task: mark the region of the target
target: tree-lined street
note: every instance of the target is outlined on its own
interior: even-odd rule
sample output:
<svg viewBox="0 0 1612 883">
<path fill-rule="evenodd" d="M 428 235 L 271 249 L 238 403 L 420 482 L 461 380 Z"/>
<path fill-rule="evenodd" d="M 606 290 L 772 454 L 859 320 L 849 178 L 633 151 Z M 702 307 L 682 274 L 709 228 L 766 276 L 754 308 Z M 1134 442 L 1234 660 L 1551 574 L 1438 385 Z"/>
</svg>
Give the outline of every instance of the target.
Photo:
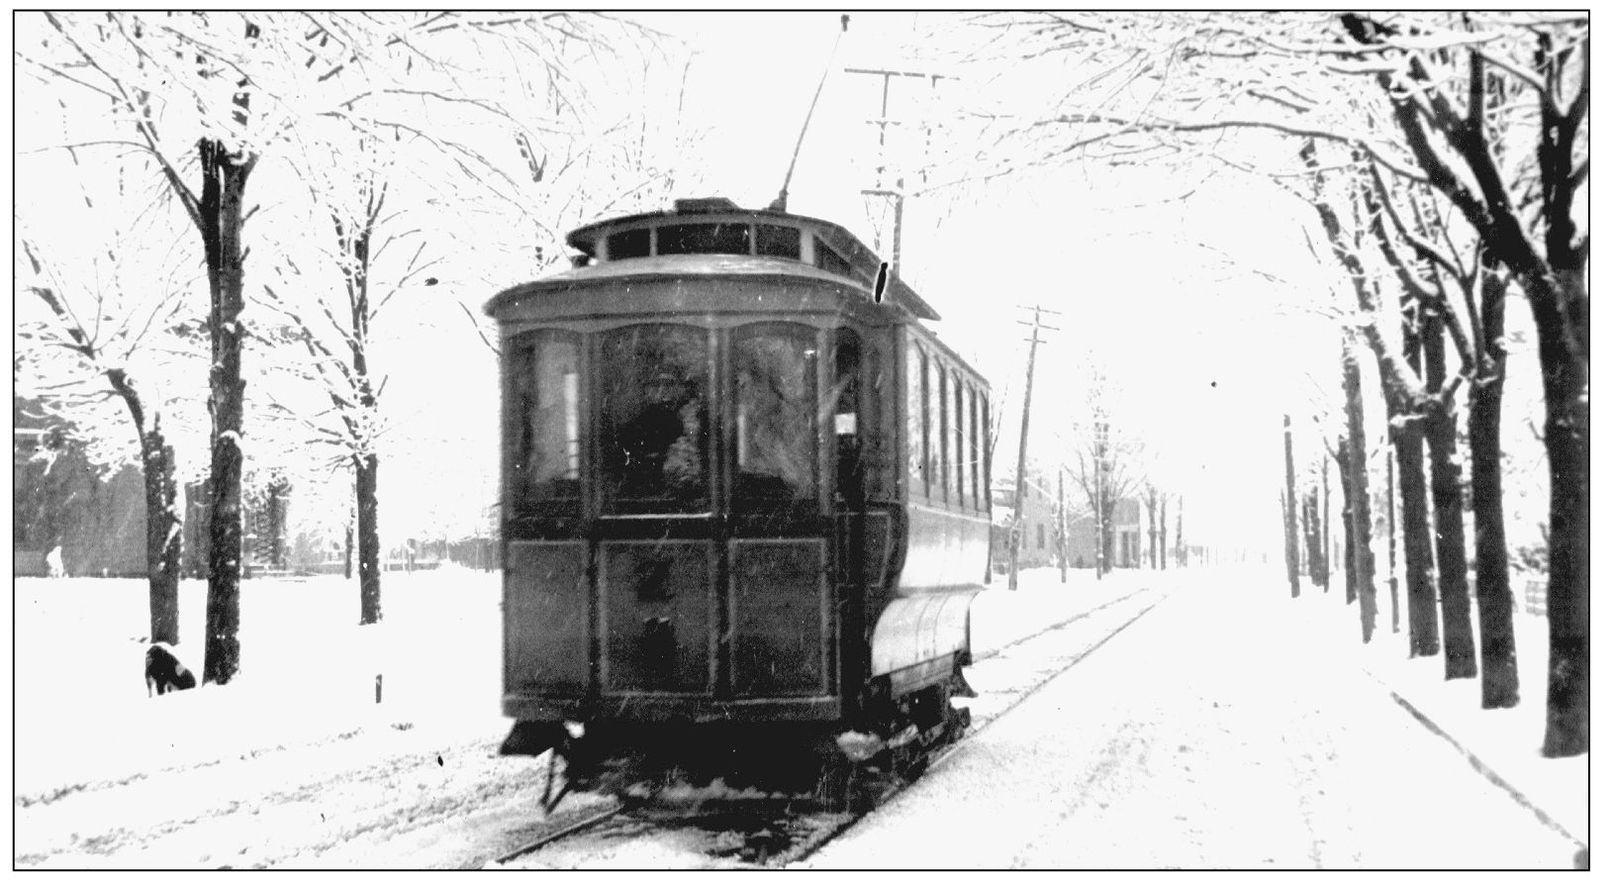
<svg viewBox="0 0 1612 883">
<path fill-rule="evenodd" d="M 567 232 L 614 217 L 670 211 L 676 199 L 720 197 L 837 223 L 872 250 L 868 297 L 898 277 L 938 313 L 929 330 L 990 384 L 964 406 L 958 381 L 873 391 L 885 412 L 955 397 L 939 469 L 974 459 L 991 555 L 968 566 L 985 611 L 1053 570 L 1070 593 L 1143 578 L 1178 588 L 1160 608 L 977 737 L 949 771 L 901 799 L 813 862 L 828 866 L 1550 867 L 1562 847 L 1359 676 L 1358 659 L 1436 676 L 1430 689 L 1506 736 L 1508 762 L 1579 768 L 1590 751 L 1589 19 L 1582 11 L 664 13 L 215 11 L 19 12 L 14 19 L 14 572 L 32 651 L 72 663 L 60 685 L 25 684 L 34 660 L 18 654 L 18 744 L 67 752 L 49 722 L 140 686 L 130 647 L 169 644 L 206 689 L 143 705 L 141 750 L 161 753 L 164 726 L 202 734 L 292 663 L 312 681 L 332 671 L 299 651 L 369 660 L 393 616 L 418 617 L 421 571 L 496 582 L 505 557 L 499 433 L 529 390 L 500 373 L 503 340 L 482 307 L 497 290 L 623 255 L 576 255 Z M 570 366 L 548 365 L 580 412 L 522 429 L 583 446 L 582 421 L 611 393 L 574 383 L 602 352 L 591 338 Z M 496 713 L 497 634 L 446 653 Z M 307 715 L 315 729 L 370 703 L 366 687 Z M 627 450 L 614 440 L 564 451 L 579 471 Z M 255 578 L 302 600 L 300 608 L 250 602 Z M 1280 576 L 1246 586 L 1210 574 L 1235 563 Z M 85 782 L 49 782 L 15 797 L 24 810 Z M 29 856 L 133 855 L 52 841 Z M 119 617 L 84 630 L 87 603 Z M 1531 736 L 1509 739 L 1525 709 Z"/>
</svg>

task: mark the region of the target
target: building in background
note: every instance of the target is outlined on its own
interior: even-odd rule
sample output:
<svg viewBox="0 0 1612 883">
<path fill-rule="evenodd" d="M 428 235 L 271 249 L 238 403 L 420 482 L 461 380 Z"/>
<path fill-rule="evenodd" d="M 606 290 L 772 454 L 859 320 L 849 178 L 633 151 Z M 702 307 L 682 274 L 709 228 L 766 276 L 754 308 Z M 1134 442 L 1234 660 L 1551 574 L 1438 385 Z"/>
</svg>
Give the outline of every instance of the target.
<svg viewBox="0 0 1612 883">
<path fill-rule="evenodd" d="M 72 424 L 47 414 L 34 402 L 14 396 L 13 543 L 14 576 L 48 576 L 147 577 L 145 493 L 142 474 L 132 464 L 110 470 L 91 464 L 72 437 Z M 290 486 L 284 480 L 248 485 L 243 491 L 248 576 L 285 572 Z M 197 483 L 184 487 L 185 512 L 182 558 L 185 576 L 205 579 L 207 497 L 205 484 Z"/>
<path fill-rule="evenodd" d="M 1058 508 L 1056 477 L 1044 475 L 1040 470 L 1032 469 L 1026 475 L 1026 496 L 1021 514 L 1023 532 L 1018 557 L 1021 569 L 1059 565 Z M 1079 490 L 1066 482 L 1065 500 L 1068 529 L 1068 566 L 1075 568 L 1095 568 L 1097 561 L 1097 537 L 1096 522 Z M 1116 501 L 1114 512 L 1112 562 L 1113 568 L 1133 568 L 1142 566 L 1141 500 L 1127 496 Z M 1005 573 L 1008 567 L 1011 524 L 1014 506 L 1014 483 L 1012 479 L 997 479 L 992 487 L 992 567 L 998 573 Z"/>
</svg>

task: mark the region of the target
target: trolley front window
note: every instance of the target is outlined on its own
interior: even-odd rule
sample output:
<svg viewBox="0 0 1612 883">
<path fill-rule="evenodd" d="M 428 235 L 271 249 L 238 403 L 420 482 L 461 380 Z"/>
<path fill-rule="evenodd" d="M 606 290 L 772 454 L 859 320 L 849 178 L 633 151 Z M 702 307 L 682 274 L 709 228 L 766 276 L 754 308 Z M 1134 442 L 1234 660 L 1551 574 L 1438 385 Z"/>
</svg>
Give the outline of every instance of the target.
<svg viewBox="0 0 1612 883">
<path fill-rule="evenodd" d="M 514 504 L 518 511 L 527 511 L 548 501 L 573 500 L 580 498 L 579 345 L 573 337 L 556 332 L 545 332 L 521 338 L 514 343 L 511 381 L 515 411 L 511 416 L 515 423 L 511 461 Z"/>
<path fill-rule="evenodd" d="M 697 254 L 750 254 L 748 224 L 672 224 L 661 226 L 658 230 L 658 253 L 662 255 Z"/>
<path fill-rule="evenodd" d="M 669 324 L 648 324 L 617 329 L 602 335 L 600 367 L 600 469 L 606 513 L 692 512 L 709 511 L 709 333 L 703 329 Z"/>
<path fill-rule="evenodd" d="M 733 349 L 737 462 L 734 492 L 738 499 L 814 499 L 817 491 L 816 360 L 815 332 L 803 326 L 767 325 L 748 328 L 735 335 Z"/>
</svg>

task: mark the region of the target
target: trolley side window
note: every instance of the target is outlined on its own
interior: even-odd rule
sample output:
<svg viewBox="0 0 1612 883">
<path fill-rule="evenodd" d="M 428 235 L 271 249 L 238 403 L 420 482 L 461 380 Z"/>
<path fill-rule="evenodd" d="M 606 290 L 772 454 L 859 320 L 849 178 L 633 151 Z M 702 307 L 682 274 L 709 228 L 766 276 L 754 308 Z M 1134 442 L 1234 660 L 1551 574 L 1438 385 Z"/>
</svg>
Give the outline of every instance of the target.
<svg viewBox="0 0 1612 883">
<path fill-rule="evenodd" d="M 979 393 L 977 389 L 970 388 L 968 396 L 969 412 L 969 470 L 972 505 L 976 510 L 981 509 L 979 478 L 980 474 Z"/>
<path fill-rule="evenodd" d="M 733 350 L 737 469 L 732 490 L 738 499 L 815 500 L 818 486 L 816 404 L 816 333 L 806 326 L 770 324 L 741 328 L 734 336 Z"/>
<path fill-rule="evenodd" d="M 888 410 L 900 411 L 899 407 L 891 408 L 886 404 L 893 393 L 895 371 L 890 343 L 893 337 L 886 332 L 869 334 L 863 342 L 867 381 L 863 402 L 863 413 L 860 419 L 864 461 L 867 467 L 866 490 L 871 498 L 890 499 L 898 496 L 896 485 L 899 481 L 899 464 L 893 460 L 895 428 L 886 424 Z"/>
<path fill-rule="evenodd" d="M 668 324 L 645 324 L 616 329 L 602 335 L 600 367 L 600 470 L 605 511 L 612 513 L 709 511 L 709 332 L 699 328 Z"/>
<path fill-rule="evenodd" d="M 946 403 L 951 411 L 951 438 L 947 445 L 953 445 L 954 454 L 952 460 L 958 482 L 952 486 L 958 489 L 958 508 L 961 509 L 969 493 L 969 483 L 964 477 L 967 473 L 966 459 L 962 455 L 962 413 L 962 378 L 955 371 L 951 376 L 951 401 Z"/>
<path fill-rule="evenodd" d="M 545 501 L 574 500 L 580 498 L 580 435 L 579 382 L 580 348 L 576 337 L 559 332 L 542 332 L 515 341 L 511 362 L 514 430 L 512 434 L 511 475 L 516 511 L 526 510 Z"/>
<path fill-rule="evenodd" d="M 991 438 L 991 397 L 982 392 L 980 396 L 980 498 L 987 512 L 991 512 Z"/>
<path fill-rule="evenodd" d="M 928 391 L 928 378 L 927 357 L 917 345 L 909 340 L 908 344 L 907 387 L 907 450 L 909 473 L 914 493 L 928 494 L 928 465 L 929 449 L 927 409 Z"/>
<path fill-rule="evenodd" d="M 945 404 L 945 374 L 938 358 L 930 358 L 931 371 L 926 374 L 928 390 L 927 400 L 928 444 L 927 476 L 930 482 L 932 500 L 942 501 L 946 500 Z"/>
<path fill-rule="evenodd" d="M 872 285 L 873 281 L 869 275 L 860 271 L 847 259 L 842 256 L 819 237 L 814 237 L 814 257 L 816 266 L 829 272 L 857 280 L 866 285 Z"/>
</svg>

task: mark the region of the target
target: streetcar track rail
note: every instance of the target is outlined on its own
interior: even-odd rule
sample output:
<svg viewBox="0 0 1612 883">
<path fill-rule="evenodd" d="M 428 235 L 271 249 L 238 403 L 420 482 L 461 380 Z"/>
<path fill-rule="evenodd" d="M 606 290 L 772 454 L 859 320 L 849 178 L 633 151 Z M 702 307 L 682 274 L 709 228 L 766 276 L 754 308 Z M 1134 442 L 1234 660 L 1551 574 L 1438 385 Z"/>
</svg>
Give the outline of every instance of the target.
<svg viewBox="0 0 1612 883">
<path fill-rule="evenodd" d="M 974 663 L 998 656 L 1011 649 L 1093 615 L 1142 594 L 1154 590 L 1149 588 L 1141 588 L 1082 611 L 1040 630 L 1020 637 L 1005 643 L 998 647 L 984 651 L 974 656 Z"/>
<path fill-rule="evenodd" d="M 546 832 L 541 836 L 495 859 L 492 864 L 503 865 L 537 851 L 555 842 L 595 827 L 621 814 L 625 808 L 619 805 L 591 815 L 560 829 Z"/>
</svg>

